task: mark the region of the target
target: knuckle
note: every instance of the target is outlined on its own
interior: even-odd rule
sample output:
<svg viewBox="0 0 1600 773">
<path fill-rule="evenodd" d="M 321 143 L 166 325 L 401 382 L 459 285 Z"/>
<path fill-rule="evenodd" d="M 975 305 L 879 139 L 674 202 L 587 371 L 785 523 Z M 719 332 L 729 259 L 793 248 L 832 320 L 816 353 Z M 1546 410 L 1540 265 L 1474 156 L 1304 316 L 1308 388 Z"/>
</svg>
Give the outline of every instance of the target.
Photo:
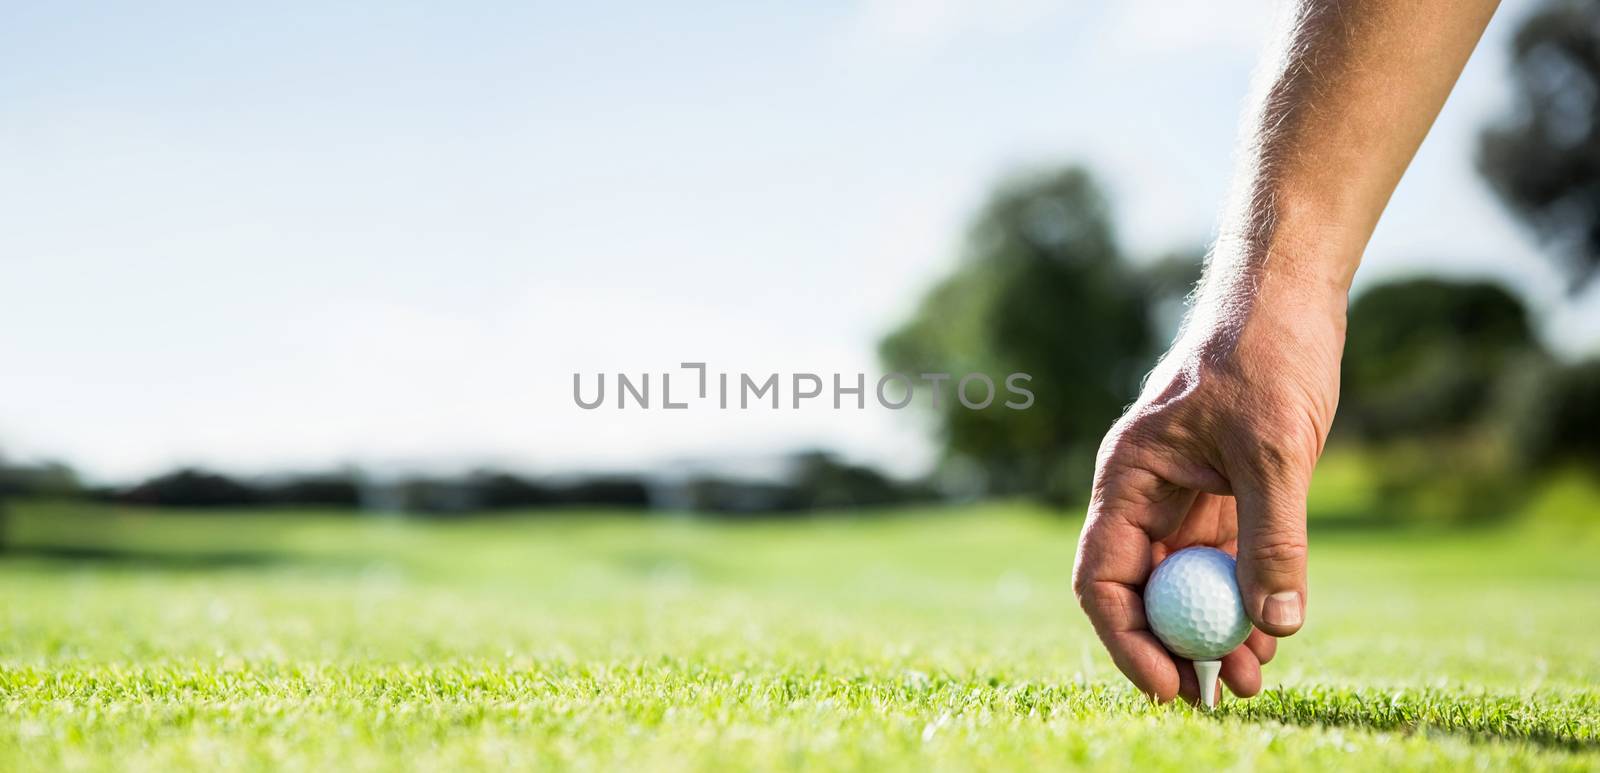
<svg viewBox="0 0 1600 773">
<path fill-rule="evenodd" d="M 1102 466 L 1114 465 L 1127 462 L 1132 455 L 1136 454 L 1139 447 L 1144 444 L 1147 432 L 1142 421 L 1134 418 L 1124 418 L 1113 425 L 1104 438 L 1099 450 L 1099 455 Z"/>
<path fill-rule="evenodd" d="M 1110 430 L 1099 448 L 1098 465 L 1101 469 L 1146 468 L 1173 454 L 1186 444 L 1183 440 L 1191 434 L 1180 417 L 1174 416 L 1162 409 L 1144 411 L 1136 416 L 1125 417 Z"/>
<path fill-rule="evenodd" d="M 1072 588 L 1080 606 L 1086 611 L 1088 610 L 1088 595 L 1091 593 L 1092 581 L 1086 572 L 1079 570 L 1073 572 L 1072 583 Z"/>
<path fill-rule="evenodd" d="M 1240 450 L 1250 472 L 1264 480 L 1276 483 L 1290 482 L 1309 477 L 1309 470 L 1315 463 L 1321 441 L 1312 433 L 1306 431 L 1300 422 L 1269 421 L 1253 422 L 1244 432 L 1240 441 L 1243 446 Z"/>
<path fill-rule="evenodd" d="M 1296 572 L 1305 565 L 1308 549 L 1307 541 L 1302 537 L 1285 535 L 1259 541 L 1249 547 L 1245 552 L 1247 557 L 1258 570 L 1273 572 Z"/>
<path fill-rule="evenodd" d="M 1089 581 L 1077 593 L 1079 606 L 1097 630 L 1119 621 L 1143 620 L 1142 611 L 1131 606 L 1129 594 L 1116 592 L 1115 586 L 1103 582 Z"/>
<path fill-rule="evenodd" d="M 1095 526 L 1096 515 L 1091 514 L 1089 523 L 1085 530 L 1084 536 L 1080 542 L 1073 568 L 1071 578 L 1071 587 L 1081 607 L 1088 611 L 1088 599 L 1093 590 L 1095 577 L 1094 573 L 1089 565 L 1090 561 L 1086 561 L 1087 554 L 1093 550 L 1090 539 L 1090 535 Z"/>
<path fill-rule="evenodd" d="M 1285 473 L 1293 467 L 1295 459 L 1287 443 L 1277 436 L 1257 437 L 1254 442 L 1253 457 L 1257 465 L 1264 471 L 1275 473 Z"/>
<path fill-rule="evenodd" d="M 1092 579 L 1084 577 L 1074 577 L 1074 592 L 1081 610 L 1093 619 L 1098 611 L 1103 605 L 1102 594 L 1096 588 Z"/>
</svg>

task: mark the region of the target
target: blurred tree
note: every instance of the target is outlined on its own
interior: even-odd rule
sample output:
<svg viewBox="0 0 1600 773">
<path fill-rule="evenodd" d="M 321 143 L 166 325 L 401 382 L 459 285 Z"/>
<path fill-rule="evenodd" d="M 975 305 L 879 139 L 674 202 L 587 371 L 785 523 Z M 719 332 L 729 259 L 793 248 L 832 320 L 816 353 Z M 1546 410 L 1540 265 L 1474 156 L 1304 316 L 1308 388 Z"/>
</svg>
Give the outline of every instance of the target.
<svg viewBox="0 0 1600 773">
<path fill-rule="evenodd" d="M 1557 250 L 1575 292 L 1593 279 L 1600 267 L 1600 4 L 1591 0 L 1548 0 L 1522 24 L 1511 45 L 1518 106 L 1515 114 L 1484 131 L 1478 153 L 1478 167 L 1504 202 Z"/>
<path fill-rule="evenodd" d="M 1540 418 L 1525 408 L 1541 373 L 1557 367 L 1536 338 L 1524 303 L 1500 285 L 1481 281 L 1459 281 L 1427 278 L 1395 282 L 1366 290 L 1351 303 L 1342 371 L 1340 405 L 1335 425 L 1335 438 L 1360 439 L 1386 512 L 1395 518 L 1441 522 L 1502 518 L 1516 512 L 1534 467 L 1519 450 L 1516 438 L 1526 421 Z"/>
<path fill-rule="evenodd" d="M 1376 286 L 1360 294 L 1350 306 L 1336 429 L 1371 441 L 1461 430 L 1487 417 L 1505 373 L 1518 364 L 1545 358 L 1522 302 L 1503 287 L 1490 282 L 1417 279 Z"/>
<path fill-rule="evenodd" d="M 550 506 L 556 502 L 556 494 L 547 488 L 516 474 L 497 470 L 478 470 L 469 475 L 468 484 L 477 494 L 478 506 L 487 510 L 520 509 Z"/>
<path fill-rule="evenodd" d="M 349 508 L 358 507 L 361 501 L 361 485 L 355 471 L 331 471 L 325 472 L 283 476 L 256 483 L 258 499 L 263 503 L 274 505 Z"/>
<path fill-rule="evenodd" d="M 686 506 L 696 512 L 724 516 L 769 518 L 782 515 L 792 515 L 804 512 L 808 508 L 803 493 L 794 486 L 780 482 L 743 480 L 702 474 L 685 482 L 684 499 Z"/>
<path fill-rule="evenodd" d="M 129 504 L 176 507 L 228 507 L 257 504 L 260 500 L 260 493 L 249 485 L 224 475 L 194 468 L 186 468 L 152 478 L 117 494 L 116 499 Z"/>
<path fill-rule="evenodd" d="M 478 510 L 480 505 L 477 493 L 464 478 L 446 476 L 419 476 L 404 477 L 394 486 L 393 499 L 398 508 L 409 512 L 436 516 L 459 515 Z"/>
<path fill-rule="evenodd" d="M 0 551 L 4 551 L 9 544 L 8 517 L 4 502 L 8 498 L 65 498 L 79 496 L 85 492 L 75 471 L 64 463 L 49 461 L 30 463 L 10 462 L 0 455 Z"/>
<path fill-rule="evenodd" d="M 1551 367 L 1545 371 L 1538 387 L 1530 391 L 1532 397 L 1524 402 L 1525 412 L 1516 423 L 1519 456 L 1527 465 L 1545 467 L 1564 464 L 1575 464 L 1600 471 L 1600 359 L 1591 359 L 1572 365 Z"/>
<path fill-rule="evenodd" d="M 921 481 L 906 482 L 897 480 L 872 467 L 850 463 L 825 450 L 809 450 L 791 455 L 780 480 L 757 480 L 706 474 L 695 476 L 685 482 L 682 494 L 684 505 L 695 511 L 743 517 L 766 517 L 807 513 L 811 511 L 883 507 L 938 499 L 935 492 Z"/>
<path fill-rule="evenodd" d="M 10 528 L 8 512 L 5 501 L 7 494 L 5 485 L 0 485 L 0 553 L 6 552 L 10 546 L 9 532 Z M 0 453 L 0 469 L 4 469 L 7 465 L 4 455 Z"/>
<path fill-rule="evenodd" d="M 1157 343 L 1169 344 L 1174 340 L 1188 311 L 1190 298 L 1203 273 L 1205 253 L 1201 248 L 1165 254 L 1140 270 L 1140 278 L 1148 302 L 1151 323 Z"/>
<path fill-rule="evenodd" d="M 791 461 L 789 485 L 798 491 L 807 508 L 819 509 L 881 506 L 930 499 L 932 493 L 917 485 L 902 483 L 871 467 L 849 463 L 826 451 L 814 450 L 795 455 Z"/>
<path fill-rule="evenodd" d="M 647 509 L 651 503 L 648 481 L 644 477 L 622 474 L 585 476 L 556 487 L 556 499 L 563 506 L 590 506 L 625 509 Z"/>
<path fill-rule="evenodd" d="M 1082 168 L 1072 167 L 1014 178 L 1001 185 L 978 214 L 956 270 L 928 292 L 911 318 L 880 342 L 880 356 L 889 369 L 916 378 L 926 372 L 952 373 L 939 400 L 938 421 L 948 464 L 980 469 L 986 493 L 1034 493 L 1061 501 L 1086 492 L 1099 439 L 1136 393 L 1139 380 L 1152 361 L 1153 337 L 1145 286 L 1123 259 L 1114 238 L 1108 202 L 1091 175 Z M 997 382 L 997 399 L 988 409 L 970 410 L 954 398 L 955 381 L 968 373 L 987 373 Z M 1015 372 L 1031 373 L 1035 402 L 1027 411 L 1004 408 L 1006 375 Z"/>
<path fill-rule="evenodd" d="M 49 461 L 34 463 L 9 463 L 0 457 L 0 496 L 60 498 L 72 497 L 81 494 L 83 489 L 76 472 L 69 466 L 61 462 Z"/>
</svg>

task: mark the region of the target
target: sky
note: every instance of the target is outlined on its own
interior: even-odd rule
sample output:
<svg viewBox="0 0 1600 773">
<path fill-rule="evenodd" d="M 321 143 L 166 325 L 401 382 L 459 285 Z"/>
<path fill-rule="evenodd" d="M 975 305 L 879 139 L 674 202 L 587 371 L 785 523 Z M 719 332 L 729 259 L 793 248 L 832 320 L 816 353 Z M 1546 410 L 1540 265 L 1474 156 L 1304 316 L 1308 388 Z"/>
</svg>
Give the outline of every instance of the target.
<svg viewBox="0 0 1600 773">
<path fill-rule="evenodd" d="M 220 3 L 9 3 L 0 13 L 0 330 L 0 449 L 10 457 L 65 459 L 94 480 L 117 481 L 188 463 L 247 473 L 348 464 L 419 469 L 494 464 L 529 470 L 624 469 L 824 447 L 907 474 L 934 457 L 926 414 L 875 409 L 581 411 L 572 400 L 572 374 L 662 372 L 701 360 L 714 372 L 879 374 L 874 344 L 956 260 L 964 226 L 993 183 L 1021 169 L 1085 162 L 1112 192 L 1122 244 L 1144 258 L 1207 243 L 1229 179 L 1236 125 L 1255 62 L 1281 4 L 1264 0 L 1190 4 L 1037 0 L 873 0 L 803 3 Z M 1600 302 L 1567 303 L 1537 244 L 1497 205 L 1470 165 L 1477 130 L 1511 105 L 1505 40 L 1531 3 L 1506 1 L 1374 235 L 1358 284 L 1420 272 L 1499 276 L 1524 291 L 1556 346 L 1577 354 L 1600 342 Z"/>
</svg>

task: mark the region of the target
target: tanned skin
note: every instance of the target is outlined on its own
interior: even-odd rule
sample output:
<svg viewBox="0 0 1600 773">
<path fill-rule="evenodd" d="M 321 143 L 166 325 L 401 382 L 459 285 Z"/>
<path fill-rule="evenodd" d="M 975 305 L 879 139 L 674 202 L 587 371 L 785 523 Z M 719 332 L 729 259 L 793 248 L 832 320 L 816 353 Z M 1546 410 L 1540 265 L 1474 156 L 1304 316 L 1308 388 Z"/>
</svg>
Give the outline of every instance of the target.
<svg viewBox="0 0 1600 773">
<path fill-rule="evenodd" d="M 1498 4 L 1472 0 L 1295 0 L 1268 53 L 1242 135 L 1237 181 L 1189 316 L 1176 341 L 1149 376 L 1138 400 L 1108 433 L 1100 448 L 1088 517 L 1078 548 L 1073 582 L 1079 601 L 1118 668 L 1143 692 L 1160 701 L 1199 697 L 1192 668 L 1166 651 L 1148 628 L 1140 590 L 1153 567 L 1174 550 L 1204 544 L 1236 554 L 1245 607 L 1256 628 L 1243 645 L 1223 658 L 1221 679 L 1238 697 L 1254 696 L 1262 685 L 1261 667 L 1274 657 L 1278 640 L 1301 629 L 1307 608 L 1305 497 L 1336 410 L 1349 287 L 1368 240 L 1395 187 L 1436 117 Z"/>
</svg>

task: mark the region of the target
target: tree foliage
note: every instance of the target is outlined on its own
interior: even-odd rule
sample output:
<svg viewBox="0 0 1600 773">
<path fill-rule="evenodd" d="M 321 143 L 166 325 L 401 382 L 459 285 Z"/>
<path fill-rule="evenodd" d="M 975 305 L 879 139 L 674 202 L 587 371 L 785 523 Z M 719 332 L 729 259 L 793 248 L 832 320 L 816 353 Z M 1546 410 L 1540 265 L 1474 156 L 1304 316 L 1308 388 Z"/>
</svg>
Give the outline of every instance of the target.
<svg viewBox="0 0 1600 773">
<path fill-rule="evenodd" d="M 1600 4 L 1589 0 L 1549 0 L 1521 26 L 1513 42 L 1513 68 L 1518 100 L 1515 113 L 1482 133 L 1478 157 L 1479 169 L 1505 204 L 1553 246 L 1576 291 L 1594 278 L 1600 267 Z"/>
<path fill-rule="evenodd" d="M 1600 470 L 1600 359 L 1592 359 L 1578 363 L 1549 369 L 1525 404 L 1527 413 L 1520 416 L 1516 425 L 1519 454 L 1529 466 L 1577 465 L 1592 470 Z"/>
<path fill-rule="evenodd" d="M 1371 441 L 1455 432 L 1473 425 L 1489 413 L 1508 373 L 1516 364 L 1544 358 L 1523 303 L 1498 283 L 1426 278 L 1384 284 L 1360 294 L 1351 304 L 1342 374 L 1338 429 Z"/>
<path fill-rule="evenodd" d="M 998 188 L 978 214 L 956 270 L 928 292 L 911 318 L 882 341 L 879 351 L 888 369 L 913 375 L 934 372 L 989 374 L 998 383 L 1009 373 L 1030 373 L 1035 402 L 1028 410 L 1011 410 L 996 404 L 984 410 L 969 410 L 957 401 L 948 383 L 936 415 L 948 460 L 961 460 L 982 470 L 987 493 L 1044 493 L 1058 498 L 1081 494 L 1087 486 L 1099 438 L 1136 394 L 1139 379 L 1151 363 L 1153 342 L 1147 293 L 1140 276 L 1124 260 L 1114 237 L 1108 201 L 1094 179 L 1084 169 L 1072 167 L 1012 179 Z"/>
</svg>

